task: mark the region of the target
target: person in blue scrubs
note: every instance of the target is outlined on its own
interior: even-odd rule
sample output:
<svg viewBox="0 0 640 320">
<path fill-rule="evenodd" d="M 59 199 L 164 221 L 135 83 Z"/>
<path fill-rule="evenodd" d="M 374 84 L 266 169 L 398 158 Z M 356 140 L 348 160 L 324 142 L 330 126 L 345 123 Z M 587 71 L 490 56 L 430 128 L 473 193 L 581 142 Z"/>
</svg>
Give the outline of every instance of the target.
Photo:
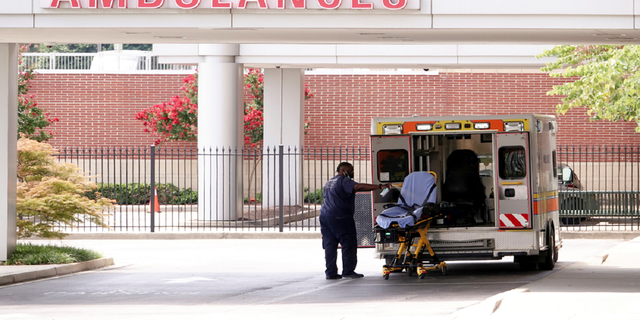
<svg viewBox="0 0 640 320">
<path fill-rule="evenodd" d="M 348 162 L 341 162 L 337 168 L 337 174 L 325 184 L 323 192 L 324 201 L 321 210 L 320 216 L 322 243 L 325 254 L 326 269 L 325 271 L 326 279 L 331 280 L 346 278 L 362 278 L 363 275 L 355 272 L 357 261 L 357 244 L 356 227 L 354 218 L 355 208 L 355 192 L 368 191 L 392 187 L 390 183 L 384 184 L 372 184 L 358 183 L 353 180 L 354 174 L 354 166 Z M 342 275 L 338 274 L 337 261 L 337 250 L 339 243 L 342 247 Z"/>
</svg>

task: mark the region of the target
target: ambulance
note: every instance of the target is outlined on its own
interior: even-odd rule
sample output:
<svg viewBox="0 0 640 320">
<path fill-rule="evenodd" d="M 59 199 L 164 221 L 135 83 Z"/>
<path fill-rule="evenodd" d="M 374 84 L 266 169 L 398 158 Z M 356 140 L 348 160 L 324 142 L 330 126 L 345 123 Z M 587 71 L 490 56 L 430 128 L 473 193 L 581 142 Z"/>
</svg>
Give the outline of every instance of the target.
<svg viewBox="0 0 640 320">
<path fill-rule="evenodd" d="M 511 255 L 523 270 L 542 269 L 553 270 L 562 244 L 559 231 L 559 213 L 556 144 L 557 123 L 554 116 L 531 114 L 516 115 L 503 115 L 373 118 L 371 124 L 372 184 L 392 183 L 394 192 L 373 192 L 373 222 L 385 209 L 385 205 L 397 203 L 402 191 L 402 183 L 405 177 L 414 171 L 431 171 L 436 177 L 437 206 L 447 209 L 445 214 L 432 222 L 426 236 L 439 260 L 497 260 Z M 376 237 L 376 256 L 390 263 L 396 256 L 399 244 L 384 237 L 392 237 L 391 233 L 377 232 Z"/>
</svg>

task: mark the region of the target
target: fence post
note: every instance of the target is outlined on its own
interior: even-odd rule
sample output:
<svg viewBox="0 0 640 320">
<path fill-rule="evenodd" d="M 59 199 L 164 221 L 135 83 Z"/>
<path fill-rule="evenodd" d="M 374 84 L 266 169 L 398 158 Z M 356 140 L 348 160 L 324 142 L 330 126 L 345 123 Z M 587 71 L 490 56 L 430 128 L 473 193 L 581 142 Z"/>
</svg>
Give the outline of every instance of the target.
<svg viewBox="0 0 640 320">
<path fill-rule="evenodd" d="M 150 69 L 151 71 L 151 61 L 152 57 L 151 52 L 147 52 L 145 58 L 145 70 L 149 71 Z"/>
<path fill-rule="evenodd" d="M 283 153 L 284 147 L 283 145 L 279 145 L 279 178 L 278 176 L 279 182 L 279 192 L 278 196 L 279 206 L 279 232 L 283 232 L 284 227 L 283 226 L 284 219 L 283 218 L 283 174 L 283 167 L 284 157 Z"/>
<path fill-rule="evenodd" d="M 150 222 L 150 232 L 155 232 L 154 228 L 155 224 L 155 200 L 154 202 L 155 193 L 155 145 L 151 145 L 150 149 L 151 155 L 150 172 L 151 170 L 150 185 L 150 209 L 151 213 Z"/>
<path fill-rule="evenodd" d="M 56 57 L 55 53 L 50 53 L 50 58 L 49 56 L 50 61 L 49 66 L 50 68 L 48 69 L 52 70 L 56 70 Z"/>
</svg>

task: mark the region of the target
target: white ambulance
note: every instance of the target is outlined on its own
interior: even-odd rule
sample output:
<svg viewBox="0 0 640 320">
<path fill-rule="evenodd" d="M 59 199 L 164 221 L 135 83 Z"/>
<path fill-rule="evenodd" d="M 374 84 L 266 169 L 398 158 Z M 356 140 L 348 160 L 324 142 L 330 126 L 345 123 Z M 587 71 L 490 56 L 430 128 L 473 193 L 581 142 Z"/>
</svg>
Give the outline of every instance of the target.
<svg viewBox="0 0 640 320">
<path fill-rule="evenodd" d="M 506 256 L 512 256 L 522 269 L 553 269 L 561 246 L 559 230 L 559 215 L 556 150 L 556 136 L 557 124 L 554 116 L 529 114 L 474 116 L 373 118 L 371 127 L 372 183 L 392 183 L 395 188 L 383 196 L 378 192 L 373 192 L 373 222 L 384 209 L 384 205 L 397 203 L 404 178 L 414 171 L 432 171 L 437 177 L 437 205 L 448 210 L 446 214 L 430 223 L 427 238 L 440 261 L 501 259 Z M 378 232 L 376 236 L 376 253 L 389 264 L 396 256 L 399 244 L 388 237 L 393 237 L 392 233 Z"/>
</svg>

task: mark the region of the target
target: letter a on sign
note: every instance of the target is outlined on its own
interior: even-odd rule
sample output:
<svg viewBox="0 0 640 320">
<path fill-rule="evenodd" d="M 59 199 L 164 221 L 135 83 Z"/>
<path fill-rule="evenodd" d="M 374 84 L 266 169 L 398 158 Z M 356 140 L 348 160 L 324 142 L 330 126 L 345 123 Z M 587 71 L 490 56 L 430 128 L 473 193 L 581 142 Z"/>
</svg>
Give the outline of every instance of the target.
<svg viewBox="0 0 640 320">
<path fill-rule="evenodd" d="M 138 8 L 159 8 L 164 5 L 164 0 L 153 0 L 149 2 L 150 1 L 144 0 L 138 0 Z"/>
<path fill-rule="evenodd" d="M 82 8 L 79 0 L 52 0 L 51 3 L 50 8 L 59 8 L 61 1 L 68 1 L 70 4 L 72 9 L 73 8 Z"/>
<path fill-rule="evenodd" d="M 268 9 L 268 6 L 266 0 L 240 0 L 239 4 L 238 5 L 238 9 L 245 9 L 248 1 L 254 1 L 258 3 L 258 7 L 261 9 Z"/>
</svg>

